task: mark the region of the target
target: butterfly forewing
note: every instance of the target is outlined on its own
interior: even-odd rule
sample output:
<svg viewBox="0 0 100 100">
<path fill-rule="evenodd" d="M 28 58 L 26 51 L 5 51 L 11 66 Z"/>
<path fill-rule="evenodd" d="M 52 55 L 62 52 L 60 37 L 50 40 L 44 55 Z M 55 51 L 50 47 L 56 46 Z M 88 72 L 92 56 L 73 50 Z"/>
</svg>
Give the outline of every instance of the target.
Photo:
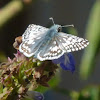
<svg viewBox="0 0 100 100">
<path fill-rule="evenodd" d="M 59 43 L 64 51 L 67 52 L 77 51 L 82 49 L 86 47 L 89 43 L 88 40 L 82 38 L 69 34 L 62 33 L 58 33 L 57 37 L 56 38 L 58 39 Z"/>
<path fill-rule="evenodd" d="M 43 27 L 43 26 L 32 24 L 31 23 L 25 31 L 23 35 L 22 36 L 22 41 L 31 39 L 32 38 L 34 40 L 38 38 L 41 38 L 46 32 L 47 30 L 48 32 L 48 28 Z"/>
<path fill-rule="evenodd" d="M 39 48 L 42 42 L 43 41 L 47 31 L 48 31 L 48 28 L 43 27 L 38 25 L 30 24 L 32 25 L 29 25 L 25 32 L 22 36 L 22 42 L 20 46 L 19 47 L 19 51 L 22 52 L 25 56 L 30 57 L 36 53 L 36 52 Z"/>
</svg>

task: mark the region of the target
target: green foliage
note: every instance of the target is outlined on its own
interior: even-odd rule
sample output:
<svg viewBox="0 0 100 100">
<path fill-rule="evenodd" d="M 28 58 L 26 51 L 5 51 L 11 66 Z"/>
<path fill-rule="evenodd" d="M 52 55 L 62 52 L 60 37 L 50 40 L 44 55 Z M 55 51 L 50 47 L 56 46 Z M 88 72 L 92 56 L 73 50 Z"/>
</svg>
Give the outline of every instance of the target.
<svg viewBox="0 0 100 100">
<path fill-rule="evenodd" d="M 25 5 L 26 5 L 32 2 L 32 0 L 10 0 L 10 2 L 5 6 L 1 9 L 0 10 L 0 27 L 1 27 L 6 23 L 12 18 L 16 15 L 23 10 L 24 6 Z"/>
<path fill-rule="evenodd" d="M 0 96 L 0 100 L 2 99 L 3 100 L 12 100 L 12 97 L 15 100 L 20 100 L 26 95 L 29 90 L 33 91 L 37 88 L 40 89 L 42 88 L 37 86 L 40 86 L 49 87 L 49 83 L 48 85 L 49 80 L 51 80 L 50 82 L 51 86 L 54 86 L 58 84 L 58 80 L 57 77 L 56 77 L 52 79 L 53 76 L 55 76 L 56 69 L 59 68 L 51 62 L 53 61 L 47 61 L 41 62 L 37 60 L 36 60 L 33 58 L 29 58 L 29 59 L 24 56 L 24 55 L 19 52 L 17 52 L 17 53 L 13 59 L 8 58 L 8 61 L 3 64 L 1 64 L 0 68 L 1 66 L 0 73 L 1 71 L 0 80 L 0 94 L 1 92 Z M 34 59 L 34 63 L 33 61 Z"/>
<path fill-rule="evenodd" d="M 6 56 L 5 56 L 4 52 L 0 52 L 0 62 L 3 62 L 7 60 Z"/>
<path fill-rule="evenodd" d="M 89 41 L 90 43 L 88 47 L 87 47 L 85 52 L 84 53 L 80 67 L 80 77 L 83 79 L 87 79 L 90 74 L 91 76 L 91 73 L 93 70 L 95 66 L 95 63 L 94 65 L 96 58 L 96 56 L 98 52 L 96 52 L 100 50 L 100 1 L 98 0 L 97 0 L 92 9 L 91 14 L 90 12 L 90 17 L 88 23 L 86 31 L 86 37 Z"/>
<path fill-rule="evenodd" d="M 100 94 L 99 96 L 100 92 L 100 87 L 98 86 L 92 86 L 94 85 L 87 87 L 78 92 L 74 91 L 72 91 L 70 95 L 72 98 L 72 100 L 100 100 Z"/>
<path fill-rule="evenodd" d="M 56 73 L 56 77 L 55 75 L 48 83 L 50 84 L 50 88 L 49 89 L 51 89 L 56 87 L 60 81 L 60 78 L 59 73 Z M 38 88 L 37 88 L 34 90 L 42 93 L 43 93 L 47 91 L 48 89 L 47 87 L 44 87 L 40 85 L 39 84 Z"/>
</svg>

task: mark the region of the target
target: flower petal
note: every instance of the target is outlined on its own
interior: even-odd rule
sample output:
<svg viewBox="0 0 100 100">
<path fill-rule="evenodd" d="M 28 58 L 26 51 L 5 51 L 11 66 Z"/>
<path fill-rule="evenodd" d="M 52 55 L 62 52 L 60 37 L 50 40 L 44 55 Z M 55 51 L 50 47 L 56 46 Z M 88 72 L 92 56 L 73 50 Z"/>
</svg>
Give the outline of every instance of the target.
<svg viewBox="0 0 100 100">
<path fill-rule="evenodd" d="M 35 91 L 34 92 L 34 100 L 44 100 L 44 97 L 42 93 Z"/>
<path fill-rule="evenodd" d="M 67 63 L 67 65 L 65 65 L 62 63 L 59 65 L 63 68 L 62 69 L 66 70 L 70 70 L 72 72 L 76 71 L 75 70 L 75 66 L 71 65 L 73 64 Z"/>
<path fill-rule="evenodd" d="M 72 72 L 76 71 L 75 70 L 75 61 L 73 55 L 70 53 L 65 53 L 64 55 L 57 59 L 53 60 L 53 63 L 57 64 L 61 64 L 59 65 L 63 68 L 62 69 L 66 70 L 70 70 Z"/>
<path fill-rule="evenodd" d="M 52 60 L 52 62 L 56 64 L 60 64 L 60 62 L 63 62 L 65 58 L 64 55 L 60 57 L 60 58 Z"/>
</svg>

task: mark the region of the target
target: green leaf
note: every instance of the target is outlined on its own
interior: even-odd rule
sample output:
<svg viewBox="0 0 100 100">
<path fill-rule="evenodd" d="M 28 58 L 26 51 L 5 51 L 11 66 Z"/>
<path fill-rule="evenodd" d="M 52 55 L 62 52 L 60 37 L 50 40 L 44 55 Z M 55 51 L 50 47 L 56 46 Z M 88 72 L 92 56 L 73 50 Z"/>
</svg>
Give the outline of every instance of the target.
<svg viewBox="0 0 100 100">
<path fill-rule="evenodd" d="M 95 66 L 94 64 L 96 55 L 98 50 L 100 47 L 99 42 L 100 44 L 100 1 L 98 0 L 97 0 L 92 9 L 91 14 L 90 12 L 90 17 L 88 23 L 86 31 L 86 37 L 89 41 L 90 42 L 89 46 L 85 49 L 86 51 L 84 53 L 80 67 L 80 77 L 83 79 L 87 79 L 92 72 Z"/>
<path fill-rule="evenodd" d="M 59 74 L 61 73 L 56 73 L 56 75 L 48 82 L 50 86 L 51 87 L 49 88 L 42 86 L 38 86 L 38 88 L 34 90 L 42 93 L 43 93 L 50 89 L 51 88 L 53 88 L 57 86 L 59 84 L 60 80 L 60 75 Z"/>
<path fill-rule="evenodd" d="M 85 88 L 78 92 L 74 91 L 72 91 L 70 97 L 71 95 L 72 100 L 100 100 L 99 96 L 100 90 L 99 86 L 89 86 Z"/>
<path fill-rule="evenodd" d="M 0 93 L 3 93 L 3 85 L 4 84 L 0 83 Z"/>
</svg>

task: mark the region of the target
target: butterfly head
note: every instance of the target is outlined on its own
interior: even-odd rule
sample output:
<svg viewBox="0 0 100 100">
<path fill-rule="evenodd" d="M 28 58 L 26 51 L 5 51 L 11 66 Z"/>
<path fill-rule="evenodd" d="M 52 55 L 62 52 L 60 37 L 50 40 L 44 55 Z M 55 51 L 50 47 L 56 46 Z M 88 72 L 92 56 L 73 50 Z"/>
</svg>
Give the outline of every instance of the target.
<svg viewBox="0 0 100 100">
<path fill-rule="evenodd" d="M 72 25 L 66 25 L 62 26 L 54 23 L 54 21 L 52 17 L 51 17 L 48 19 L 52 20 L 53 24 L 54 24 L 51 29 L 56 31 L 57 32 L 61 32 L 63 26 L 64 27 L 71 27 L 69 26 L 74 27 L 73 23 Z"/>
<path fill-rule="evenodd" d="M 57 24 L 56 24 L 51 27 L 57 32 L 61 32 L 62 28 L 62 26 Z"/>
<path fill-rule="evenodd" d="M 63 26 L 56 24 L 55 23 L 52 27 L 52 29 L 56 31 L 57 32 L 61 32 L 62 31 L 62 27 L 71 27 L 69 26 L 74 27 L 73 23 L 72 25 L 65 25 Z"/>
</svg>

